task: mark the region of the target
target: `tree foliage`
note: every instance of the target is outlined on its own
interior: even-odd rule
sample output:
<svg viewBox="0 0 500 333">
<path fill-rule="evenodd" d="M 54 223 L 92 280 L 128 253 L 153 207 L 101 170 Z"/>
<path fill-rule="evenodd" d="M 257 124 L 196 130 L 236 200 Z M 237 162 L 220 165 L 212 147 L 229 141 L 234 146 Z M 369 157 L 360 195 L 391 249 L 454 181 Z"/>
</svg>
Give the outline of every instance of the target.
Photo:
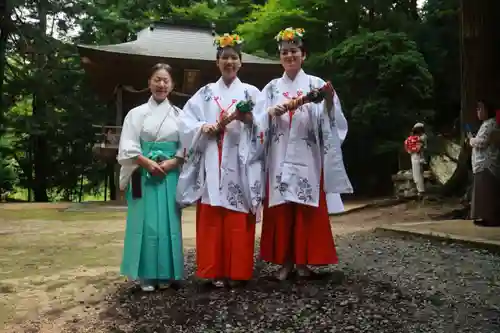
<svg viewBox="0 0 500 333">
<path fill-rule="evenodd" d="M 403 33 L 393 33 L 385 30 L 373 32 L 362 32 L 347 39 L 339 45 L 314 59 L 310 65 L 316 71 L 332 81 L 341 99 L 344 111 L 349 120 L 349 135 L 345 147 L 345 157 L 351 174 L 356 181 L 357 188 L 363 189 L 364 186 L 378 189 L 389 181 L 381 176 L 380 172 L 366 173 L 365 165 L 370 165 L 370 161 L 378 161 L 375 167 L 390 170 L 397 166 L 398 154 L 401 150 L 401 141 L 416 121 L 430 122 L 434 113 L 430 109 L 430 101 L 432 94 L 432 76 L 428 70 L 425 61 L 416 44 Z M 391 173 L 384 173 L 385 178 L 390 177 Z M 382 183 L 374 183 L 375 179 Z"/>
<path fill-rule="evenodd" d="M 137 32 L 155 21 L 186 22 L 208 27 L 214 22 L 219 33 L 234 31 L 241 33 L 246 40 L 245 51 L 276 58 L 277 51 L 274 37 L 278 31 L 289 26 L 302 27 L 307 31 L 307 70 L 333 82 L 341 98 L 344 110 L 349 120 L 349 134 L 344 149 L 349 171 L 359 192 L 381 185 L 376 180 L 388 183 L 388 178 L 397 168 L 397 154 L 406 133 L 414 121 L 421 120 L 437 126 L 458 116 L 459 110 L 454 107 L 458 100 L 458 0 L 429 0 L 421 12 L 417 9 L 415 0 L 267 0 L 224 0 L 162 0 L 153 2 L 142 0 L 11 0 L 8 6 L 0 7 L 1 28 L 0 39 L 0 79 L 3 83 L 0 92 L 0 135 L 8 139 L 8 149 L 2 151 L 2 157 L 11 162 L 0 165 L 0 180 L 8 179 L 15 169 L 15 179 L 6 183 L 33 191 L 35 200 L 42 201 L 58 199 L 74 200 L 81 196 L 81 189 L 88 194 L 102 191 L 107 166 L 93 158 L 91 151 L 96 136 L 91 124 L 104 124 L 114 118 L 114 110 L 97 99 L 81 67 L 75 44 L 113 44 L 133 40 Z M 372 172 L 367 173 L 364 166 L 368 163 L 374 166 Z"/>
</svg>

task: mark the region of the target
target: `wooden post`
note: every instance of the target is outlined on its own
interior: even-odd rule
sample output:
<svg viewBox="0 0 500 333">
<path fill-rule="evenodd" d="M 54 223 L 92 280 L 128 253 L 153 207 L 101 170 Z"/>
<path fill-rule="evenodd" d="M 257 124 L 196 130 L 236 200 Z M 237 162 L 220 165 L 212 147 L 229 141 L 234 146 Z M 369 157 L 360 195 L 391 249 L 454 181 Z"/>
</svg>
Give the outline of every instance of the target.
<svg viewBox="0 0 500 333">
<path fill-rule="evenodd" d="M 476 114 L 476 104 L 479 99 L 487 99 L 491 101 L 498 101 L 498 94 L 499 82 L 498 74 L 495 70 L 498 57 L 498 29 L 496 29 L 496 22 L 498 19 L 498 0 L 487 0 L 477 1 L 461 0 L 461 69 L 462 75 L 461 79 L 462 101 L 462 131 L 465 123 L 478 125 L 479 121 Z"/>
<path fill-rule="evenodd" d="M 116 87 L 116 116 L 115 125 L 117 126 L 121 126 L 123 122 L 123 89 L 121 85 Z"/>
<path fill-rule="evenodd" d="M 122 86 L 117 86 L 116 91 L 116 113 L 115 126 L 121 126 L 123 122 L 123 91 Z M 116 197 L 111 200 L 121 201 L 120 202 L 124 200 L 124 193 L 120 190 L 119 185 L 119 181 L 120 165 L 115 162 L 114 173 L 114 182 Z"/>
</svg>

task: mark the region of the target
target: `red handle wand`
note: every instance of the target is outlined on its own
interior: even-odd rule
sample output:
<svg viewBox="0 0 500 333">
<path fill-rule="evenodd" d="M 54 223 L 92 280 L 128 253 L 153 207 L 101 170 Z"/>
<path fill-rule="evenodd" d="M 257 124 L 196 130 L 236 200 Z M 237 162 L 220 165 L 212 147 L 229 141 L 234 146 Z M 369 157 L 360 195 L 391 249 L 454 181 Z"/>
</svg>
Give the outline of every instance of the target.
<svg viewBox="0 0 500 333">
<path fill-rule="evenodd" d="M 253 101 L 249 100 L 247 101 L 240 101 L 236 106 L 236 110 L 228 116 L 221 121 L 220 120 L 217 124 L 217 131 L 219 132 L 226 126 L 231 122 L 237 119 L 239 113 L 247 113 L 251 112 L 254 106 L 254 105 Z"/>
<path fill-rule="evenodd" d="M 314 89 L 305 95 L 295 99 L 291 100 L 285 104 L 287 110 L 295 110 L 301 106 L 308 103 L 320 103 L 325 97 L 329 93 L 334 93 L 334 88 L 330 82 L 326 82 L 322 87 L 318 89 Z"/>
</svg>

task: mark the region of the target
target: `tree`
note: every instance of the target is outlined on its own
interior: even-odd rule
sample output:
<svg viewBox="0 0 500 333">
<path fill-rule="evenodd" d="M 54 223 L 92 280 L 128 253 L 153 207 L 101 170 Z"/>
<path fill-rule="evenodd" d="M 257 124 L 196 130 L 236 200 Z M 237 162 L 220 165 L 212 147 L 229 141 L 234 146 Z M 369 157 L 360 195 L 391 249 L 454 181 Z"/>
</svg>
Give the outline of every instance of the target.
<svg viewBox="0 0 500 333">
<path fill-rule="evenodd" d="M 421 51 L 424 55 L 430 71 L 434 78 L 433 108 L 437 111 L 434 121 L 437 128 L 447 131 L 451 130 L 452 124 L 457 124 L 460 113 L 460 56 L 459 39 L 460 35 L 459 20 L 459 0 L 427 0 L 423 8 L 423 21 L 420 27 L 417 37 L 418 44 Z"/>
<path fill-rule="evenodd" d="M 402 146 L 402 142 L 415 122 L 431 120 L 434 113 L 429 109 L 433 81 L 422 54 L 418 51 L 416 43 L 410 40 L 406 34 L 385 31 L 363 32 L 348 39 L 324 54 L 313 59 L 309 65 L 312 70 L 331 80 L 342 101 L 343 109 L 349 120 L 349 134 L 344 151 L 349 171 L 356 183 L 356 188 L 362 192 L 376 189 L 380 194 L 381 186 L 391 184 L 390 176 L 397 171 L 397 158 Z M 372 172 L 366 173 L 366 165 L 374 165 Z"/>
<path fill-rule="evenodd" d="M 19 172 L 18 186 L 36 190 L 36 200 L 71 199 L 78 197 L 80 188 L 91 193 L 99 190 L 105 165 L 93 160 L 90 150 L 95 139 L 92 124 L 106 123 L 112 115 L 103 101 L 98 100 L 85 78 L 74 43 L 93 44 L 111 44 L 131 41 L 137 32 L 154 21 L 186 22 L 207 27 L 214 22 L 218 33 L 233 31 L 241 33 L 246 41 L 245 52 L 275 57 L 277 52 L 274 36 L 282 29 L 290 26 L 306 28 L 307 66 L 310 71 L 333 81 L 342 99 L 344 110 L 349 117 L 350 131 L 344 150 L 353 181 L 357 184 L 357 192 L 372 187 L 371 179 L 383 179 L 389 184 L 388 176 L 394 168 L 393 161 L 409 126 L 417 119 L 427 118 L 430 124 L 434 120 L 426 110 L 432 107 L 438 111 L 437 123 L 452 123 L 449 118 L 458 116 L 458 109 L 453 106 L 457 98 L 459 69 L 454 69 L 459 59 L 451 37 L 458 35 L 453 6 L 458 0 L 430 0 L 422 13 L 417 10 L 415 0 L 259 0 L 255 1 L 175 0 L 146 1 L 90 0 L 9 0 L 10 8 L 0 6 L 1 23 L 0 54 L 0 77 L 5 79 L 0 95 L 3 103 L 4 124 L 9 128 L 9 150 L 6 156 L 15 158 L 14 166 Z M 362 167 L 368 162 L 377 166 L 368 178 Z M 418 50 L 423 54 L 436 83 L 434 87 L 425 62 Z M 354 156 L 363 147 L 364 157 Z M 417 50 L 411 39 L 418 41 Z"/>
<path fill-rule="evenodd" d="M 16 177 L 12 163 L 10 159 L 6 158 L 7 154 L 6 153 L 7 149 L 5 148 L 6 144 L 5 140 L 0 140 L 0 202 L 5 194 L 13 190 L 16 182 Z"/>
<path fill-rule="evenodd" d="M 10 15 L 11 13 L 10 8 L 7 7 L 7 1 L 0 3 L 0 138 L 4 133 L 5 115 L 7 110 L 7 106 L 5 100 L 3 85 L 5 76 L 6 62 L 6 57 L 7 41 L 9 32 L 10 24 Z"/>
<path fill-rule="evenodd" d="M 93 163 L 89 148 L 95 139 L 91 125 L 93 121 L 99 123 L 106 114 L 95 100 L 95 94 L 86 87 L 76 48 L 71 44 L 60 41 L 72 41 L 65 35 L 76 27 L 74 17 L 78 17 L 78 2 L 37 1 L 33 2 L 27 1 L 12 8 L 13 18 L 13 28 L 9 30 L 8 43 L 6 54 L 6 80 L 4 86 L 10 106 L 6 121 L 15 137 L 10 142 L 10 150 L 20 171 L 19 184 L 33 190 L 36 201 L 47 201 L 58 196 L 68 188 L 75 188 L 81 176 L 81 172 Z M 100 168 L 100 164 L 94 164 L 95 168 Z M 63 155 L 65 163 L 60 159 Z"/>
</svg>

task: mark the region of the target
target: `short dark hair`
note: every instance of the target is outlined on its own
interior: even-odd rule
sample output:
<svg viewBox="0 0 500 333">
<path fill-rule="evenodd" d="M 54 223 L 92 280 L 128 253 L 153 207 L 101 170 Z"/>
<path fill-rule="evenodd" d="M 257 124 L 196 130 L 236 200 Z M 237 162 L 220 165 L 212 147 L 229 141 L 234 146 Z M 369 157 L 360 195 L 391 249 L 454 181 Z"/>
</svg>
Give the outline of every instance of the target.
<svg viewBox="0 0 500 333">
<path fill-rule="evenodd" d="M 238 49 L 231 47 L 225 47 L 227 48 L 231 48 L 238 56 L 241 62 L 242 58 L 242 54 L 241 49 L 238 48 Z M 217 48 L 216 56 L 216 60 L 219 60 L 223 53 L 225 48 Z"/>
<path fill-rule="evenodd" d="M 173 77 L 172 72 L 173 71 L 171 66 L 165 63 L 157 63 L 151 68 L 149 78 L 150 80 L 158 71 L 163 70 L 165 70 L 170 76 L 172 86 L 172 90 L 175 84 Z M 180 110 L 169 102 L 172 106 L 176 115 L 178 115 Z"/>
<path fill-rule="evenodd" d="M 173 80 L 172 73 L 172 67 L 169 65 L 165 63 L 157 63 L 151 68 L 149 78 L 153 77 L 153 75 L 157 72 L 161 70 L 164 70 L 168 72 Z"/>
<path fill-rule="evenodd" d="M 413 136 L 414 135 L 420 135 L 424 133 L 425 133 L 425 131 L 424 127 L 417 127 L 413 128 L 411 132 Z"/>
<path fill-rule="evenodd" d="M 476 103 L 481 103 L 484 105 L 487 115 L 487 117 L 488 119 L 493 118 L 496 116 L 496 109 L 497 109 L 494 104 L 490 101 L 485 99 L 481 99 Z"/>
<path fill-rule="evenodd" d="M 306 42 L 304 38 L 302 38 L 300 44 L 298 44 L 296 45 L 298 49 L 300 49 L 303 54 L 305 54 L 307 53 Z M 283 41 L 279 41 L 278 44 L 278 50 L 280 54 L 281 52 L 280 44 L 283 43 L 281 42 Z"/>
</svg>

